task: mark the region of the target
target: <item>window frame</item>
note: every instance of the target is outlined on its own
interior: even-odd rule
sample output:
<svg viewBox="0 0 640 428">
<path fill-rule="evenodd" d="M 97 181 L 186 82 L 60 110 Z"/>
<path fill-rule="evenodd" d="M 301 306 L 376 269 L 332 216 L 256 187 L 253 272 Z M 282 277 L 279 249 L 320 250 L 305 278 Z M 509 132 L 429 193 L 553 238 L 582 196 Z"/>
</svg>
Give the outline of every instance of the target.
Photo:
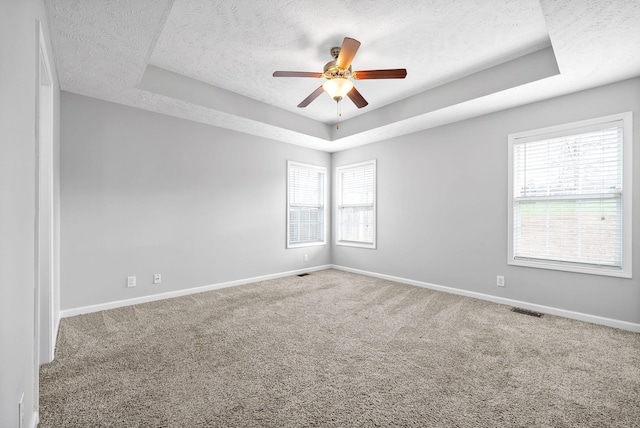
<svg viewBox="0 0 640 428">
<path fill-rule="evenodd" d="M 335 244 L 341 246 L 346 246 L 373 249 L 377 249 L 377 159 L 340 166 L 335 168 L 336 195 L 335 212 Z M 358 241 L 353 241 L 341 240 L 340 232 L 341 228 L 340 222 L 341 218 L 340 213 L 342 197 L 342 184 L 341 173 L 342 171 L 361 167 L 372 164 L 374 173 L 373 178 L 373 199 L 372 203 L 373 215 L 373 234 L 372 242 Z"/>
<path fill-rule="evenodd" d="M 627 278 L 632 278 L 632 166 L 633 158 L 632 154 L 633 138 L 632 131 L 633 117 L 632 112 L 616 114 L 511 134 L 508 135 L 508 237 L 507 263 L 510 265 L 607 276 Z M 622 223 L 621 268 L 603 266 L 583 265 L 576 263 L 547 260 L 519 259 L 515 258 L 514 232 L 515 202 L 514 193 L 514 146 L 524 141 L 531 142 L 566 135 L 580 134 L 589 128 L 598 127 L 604 128 L 607 124 L 622 121 L 623 136 L 622 147 Z"/>
<path fill-rule="evenodd" d="M 327 167 L 323 166 L 304 163 L 296 161 L 288 160 L 287 163 L 286 186 L 287 190 L 286 200 L 286 249 L 326 245 L 327 241 L 327 189 L 328 180 Z M 323 224 L 322 241 L 294 243 L 290 242 L 290 232 L 291 226 L 290 211 L 291 207 L 290 195 L 291 191 L 290 187 L 290 174 L 292 166 L 300 167 L 322 172 L 323 173 L 322 220 Z"/>
</svg>

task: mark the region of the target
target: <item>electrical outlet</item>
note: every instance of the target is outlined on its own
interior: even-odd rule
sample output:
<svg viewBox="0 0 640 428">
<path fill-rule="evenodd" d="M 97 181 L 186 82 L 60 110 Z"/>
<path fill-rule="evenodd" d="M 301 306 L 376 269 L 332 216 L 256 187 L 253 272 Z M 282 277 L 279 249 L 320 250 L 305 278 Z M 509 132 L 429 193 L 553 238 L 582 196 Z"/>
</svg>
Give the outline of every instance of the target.
<svg viewBox="0 0 640 428">
<path fill-rule="evenodd" d="M 496 285 L 499 286 L 504 287 L 505 285 L 505 277 L 503 276 L 498 275 Z"/>
<path fill-rule="evenodd" d="M 161 274 L 154 274 L 153 279 L 153 283 L 156 284 L 160 284 L 161 282 Z"/>
<path fill-rule="evenodd" d="M 23 402 L 24 398 L 24 394 L 23 392 L 18 403 L 18 425 L 17 423 L 18 428 L 22 428 L 24 425 L 24 407 Z"/>
<path fill-rule="evenodd" d="M 131 288 L 136 286 L 136 276 L 131 276 L 127 277 L 127 287 Z"/>
<path fill-rule="evenodd" d="M 303 262 L 308 262 L 309 259 L 308 254 L 304 254 L 303 258 Z"/>
</svg>

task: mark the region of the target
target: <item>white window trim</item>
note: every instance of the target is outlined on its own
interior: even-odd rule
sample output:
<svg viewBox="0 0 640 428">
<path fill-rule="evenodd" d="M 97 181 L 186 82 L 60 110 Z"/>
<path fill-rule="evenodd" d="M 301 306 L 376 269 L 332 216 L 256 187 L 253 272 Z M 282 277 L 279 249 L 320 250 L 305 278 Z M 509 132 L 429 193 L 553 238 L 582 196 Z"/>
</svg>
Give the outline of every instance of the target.
<svg viewBox="0 0 640 428">
<path fill-rule="evenodd" d="M 328 209 L 327 200 L 327 187 L 328 179 L 327 168 L 323 166 L 309 164 L 288 160 L 287 163 L 286 183 L 287 193 L 286 197 L 287 201 L 286 214 L 286 249 L 326 245 L 327 241 L 327 230 L 328 226 L 327 219 L 327 213 Z M 322 241 L 302 243 L 290 243 L 290 184 L 289 174 L 291 166 L 296 166 L 319 170 L 324 173 L 324 187 L 323 202 L 324 206 L 323 213 L 324 232 L 322 237 Z"/>
<path fill-rule="evenodd" d="M 632 112 L 617 114 L 539 129 L 512 134 L 508 135 L 508 244 L 507 263 L 511 265 L 573 272 L 627 278 L 632 278 L 632 193 L 632 164 L 633 158 L 632 150 L 633 142 L 632 127 L 633 121 Z M 513 230 L 513 189 L 514 181 L 513 148 L 516 141 L 550 138 L 557 134 L 566 134 L 575 129 L 598 125 L 623 120 L 623 187 L 622 260 L 622 269 L 593 267 L 550 261 L 519 260 L 514 258 Z"/>
<path fill-rule="evenodd" d="M 340 166 L 335 168 L 336 195 L 335 218 L 335 241 L 336 245 L 354 247 L 373 249 L 377 249 L 377 159 L 357 163 Z M 339 203 L 342 199 L 341 190 L 340 171 L 342 170 L 349 169 L 372 164 L 374 168 L 373 195 L 373 238 L 372 243 L 349 241 L 344 241 L 339 239 L 339 228 L 340 226 L 338 222 L 339 216 Z"/>
</svg>

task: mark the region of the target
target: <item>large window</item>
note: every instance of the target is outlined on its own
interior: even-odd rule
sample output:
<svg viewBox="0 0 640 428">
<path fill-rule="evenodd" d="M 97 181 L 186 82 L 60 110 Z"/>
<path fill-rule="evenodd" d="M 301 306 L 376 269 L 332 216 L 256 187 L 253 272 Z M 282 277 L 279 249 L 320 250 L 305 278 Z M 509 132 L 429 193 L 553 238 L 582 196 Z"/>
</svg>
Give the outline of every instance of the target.
<svg viewBox="0 0 640 428">
<path fill-rule="evenodd" d="M 614 276 L 631 277 L 631 207 L 632 113 L 625 113 L 565 125 L 509 135 L 509 264 Z"/>
<path fill-rule="evenodd" d="M 326 171 L 325 167 L 310 165 L 296 162 L 288 161 L 287 166 L 288 173 L 287 200 L 288 204 L 287 211 L 287 248 L 316 245 L 326 244 L 325 232 L 326 218 L 325 205 Z"/>
<path fill-rule="evenodd" d="M 336 244 L 372 248 L 376 248 L 376 160 L 349 165 L 336 168 L 337 198 Z"/>
</svg>

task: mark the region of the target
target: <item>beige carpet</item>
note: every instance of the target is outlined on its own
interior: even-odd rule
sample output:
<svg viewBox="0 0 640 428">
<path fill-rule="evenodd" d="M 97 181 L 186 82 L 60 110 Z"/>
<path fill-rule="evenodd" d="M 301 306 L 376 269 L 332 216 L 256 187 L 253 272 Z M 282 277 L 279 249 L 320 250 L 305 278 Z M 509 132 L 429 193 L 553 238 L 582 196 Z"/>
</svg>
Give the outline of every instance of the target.
<svg viewBox="0 0 640 428">
<path fill-rule="evenodd" d="M 305 277 L 291 277 L 69 318 L 62 321 L 55 362 L 41 368 L 41 427 L 276 427 L 331 426 L 493 427 L 497 426 L 610 427 L 640 427 L 640 335 L 548 315 L 538 318 L 511 312 L 509 307 L 328 269 Z"/>
</svg>

